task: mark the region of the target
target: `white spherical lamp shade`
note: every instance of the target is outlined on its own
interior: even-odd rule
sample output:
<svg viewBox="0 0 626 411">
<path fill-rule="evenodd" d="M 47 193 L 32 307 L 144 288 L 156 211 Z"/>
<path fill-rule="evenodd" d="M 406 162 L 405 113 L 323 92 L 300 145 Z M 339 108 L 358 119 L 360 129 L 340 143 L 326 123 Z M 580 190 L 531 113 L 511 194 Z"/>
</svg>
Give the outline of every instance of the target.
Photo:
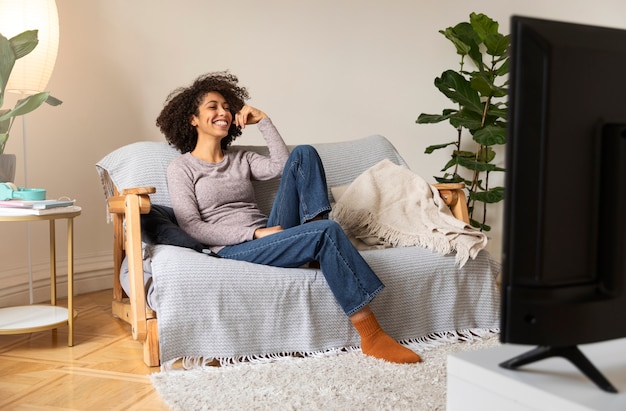
<svg viewBox="0 0 626 411">
<path fill-rule="evenodd" d="M 0 32 L 5 38 L 10 38 L 27 30 L 38 30 L 38 44 L 32 52 L 16 61 L 7 85 L 7 91 L 29 94 L 45 91 L 56 61 L 59 39 L 59 27 L 58 14 L 55 0 L 0 0 Z"/>
</svg>

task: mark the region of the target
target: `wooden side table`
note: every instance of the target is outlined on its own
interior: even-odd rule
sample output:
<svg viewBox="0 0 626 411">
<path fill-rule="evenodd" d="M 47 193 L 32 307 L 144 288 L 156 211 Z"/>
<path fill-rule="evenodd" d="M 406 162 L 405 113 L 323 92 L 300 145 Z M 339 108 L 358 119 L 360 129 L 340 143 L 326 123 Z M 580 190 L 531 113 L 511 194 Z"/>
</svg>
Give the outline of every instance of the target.
<svg viewBox="0 0 626 411">
<path fill-rule="evenodd" d="M 0 308 L 0 335 L 29 333 L 52 329 L 68 325 L 68 346 L 74 346 L 73 333 L 74 318 L 78 315 L 73 306 L 73 276 L 74 272 L 73 237 L 73 219 L 81 214 L 81 208 L 76 206 L 65 208 L 43 215 L 4 215 L 0 209 L 0 222 L 40 221 L 49 220 L 50 268 L 50 281 L 51 295 L 50 304 L 37 304 L 21 306 Z M 67 309 L 56 305 L 56 248 L 55 221 L 61 219 L 67 219 L 67 246 L 68 258 L 67 263 L 68 267 L 67 282 L 68 286 L 67 301 Z"/>
</svg>

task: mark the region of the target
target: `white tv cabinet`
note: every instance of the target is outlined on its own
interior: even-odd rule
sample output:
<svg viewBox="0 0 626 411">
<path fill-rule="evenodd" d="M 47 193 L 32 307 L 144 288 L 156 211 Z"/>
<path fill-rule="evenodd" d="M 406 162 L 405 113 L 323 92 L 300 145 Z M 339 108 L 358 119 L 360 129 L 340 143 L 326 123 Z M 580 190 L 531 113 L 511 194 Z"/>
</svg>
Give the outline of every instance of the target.
<svg viewBox="0 0 626 411">
<path fill-rule="evenodd" d="M 568 361 L 559 357 L 550 358 L 523 366 L 516 370 L 503 369 L 497 364 L 530 350 L 533 346 L 512 345 L 507 344 L 491 349 L 458 353 L 448 356 L 447 369 L 447 411 L 465 410 L 504 410 L 511 411 L 534 410 L 567 411 L 585 410 L 626 411 L 626 338 L 598 343 L 578 346 L 581 350 L 618 391 L 616 395 L 603 391 Z"/>
</svg>

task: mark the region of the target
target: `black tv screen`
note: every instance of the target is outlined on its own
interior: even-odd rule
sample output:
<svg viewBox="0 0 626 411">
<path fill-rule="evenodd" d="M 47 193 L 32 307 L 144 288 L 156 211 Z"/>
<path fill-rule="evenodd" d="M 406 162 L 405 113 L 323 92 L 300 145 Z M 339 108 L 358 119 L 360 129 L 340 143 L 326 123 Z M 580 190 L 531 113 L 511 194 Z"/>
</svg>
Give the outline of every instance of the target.
<svg viewBox="0 0 626 411">
<path fill-rule="evenodd" d="M 574 351 L 578 357 L 577 345 L 626 337 L 626 192 L 626 30 L 515 16 L 511 20 L 508 136 L 506 152 L 505 198 L 504 213 L 501 342 L 540 346 L 525 358 L 500 365 L 511 369 L 548 356 Z M 589 364 L 582 366 L 564 354 L 587 374 Z"/>
</svg>

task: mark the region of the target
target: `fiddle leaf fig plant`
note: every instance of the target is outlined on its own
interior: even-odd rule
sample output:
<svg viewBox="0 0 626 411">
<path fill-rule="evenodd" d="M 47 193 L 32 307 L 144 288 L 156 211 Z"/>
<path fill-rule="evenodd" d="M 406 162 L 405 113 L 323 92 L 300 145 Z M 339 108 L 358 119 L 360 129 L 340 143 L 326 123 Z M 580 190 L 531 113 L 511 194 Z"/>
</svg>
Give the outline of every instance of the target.
<svg viewBox="0 0 626 411">
<path fill-rule="evenodd" d="M 435 87 L 454 104 L 453 108 L 444 108 L 441 114 L 420 114 L 415 123 L 422 124 L 429 124 L 448 121 L 455 130 L 455 138 L 448 142 L 427 147 L 425 153 L 429 154 L 441 149 L 451 149 L 451 157 L 441 170 L 444 174 L 434 178 L 440 183 L 465 183 L 468 193 L 468 207 L 471 225 L 487 232 L 492 228 L 487 224 L 487 204 L 501 202 L 504 197 L 504 187 L 491 187 L 489 183 L 490 173 L 505 171 L 494 163 L 496 155 L 493 146 L 506 144 L 507 93 L 509 36 L 499 33 L 499 24 L 484 14 L 470 13 L 469 22 L 463 22 L 439 31 L 453 44 L 460 59 L 460 66 L 458 70 L 447 70 L 434 80 Z M 478 221 L 476 210 L 482 208 L 482 219 Z"/>
<path fill-rule="evenodd" d="M 0 34 L 0 108 L 3 106 L 5 93 L 10 75 L 16 60 L 29 54 L 38 44 L 37 30 L 30 30 L 19 34 L 9 39 Z M 41 92 L 21 99 L 17 102 L 14 108 L 8 109 L 0 110 L 0 155 L 4 152 L 5 145 L 9 137 L 9 133 L 15 117 L 29 113 L 41 106 L 44 102 L 54 106 L 61 104 L 62 102 L 54 97 L 50 96 L 49 92 Z"/>
</svg>

